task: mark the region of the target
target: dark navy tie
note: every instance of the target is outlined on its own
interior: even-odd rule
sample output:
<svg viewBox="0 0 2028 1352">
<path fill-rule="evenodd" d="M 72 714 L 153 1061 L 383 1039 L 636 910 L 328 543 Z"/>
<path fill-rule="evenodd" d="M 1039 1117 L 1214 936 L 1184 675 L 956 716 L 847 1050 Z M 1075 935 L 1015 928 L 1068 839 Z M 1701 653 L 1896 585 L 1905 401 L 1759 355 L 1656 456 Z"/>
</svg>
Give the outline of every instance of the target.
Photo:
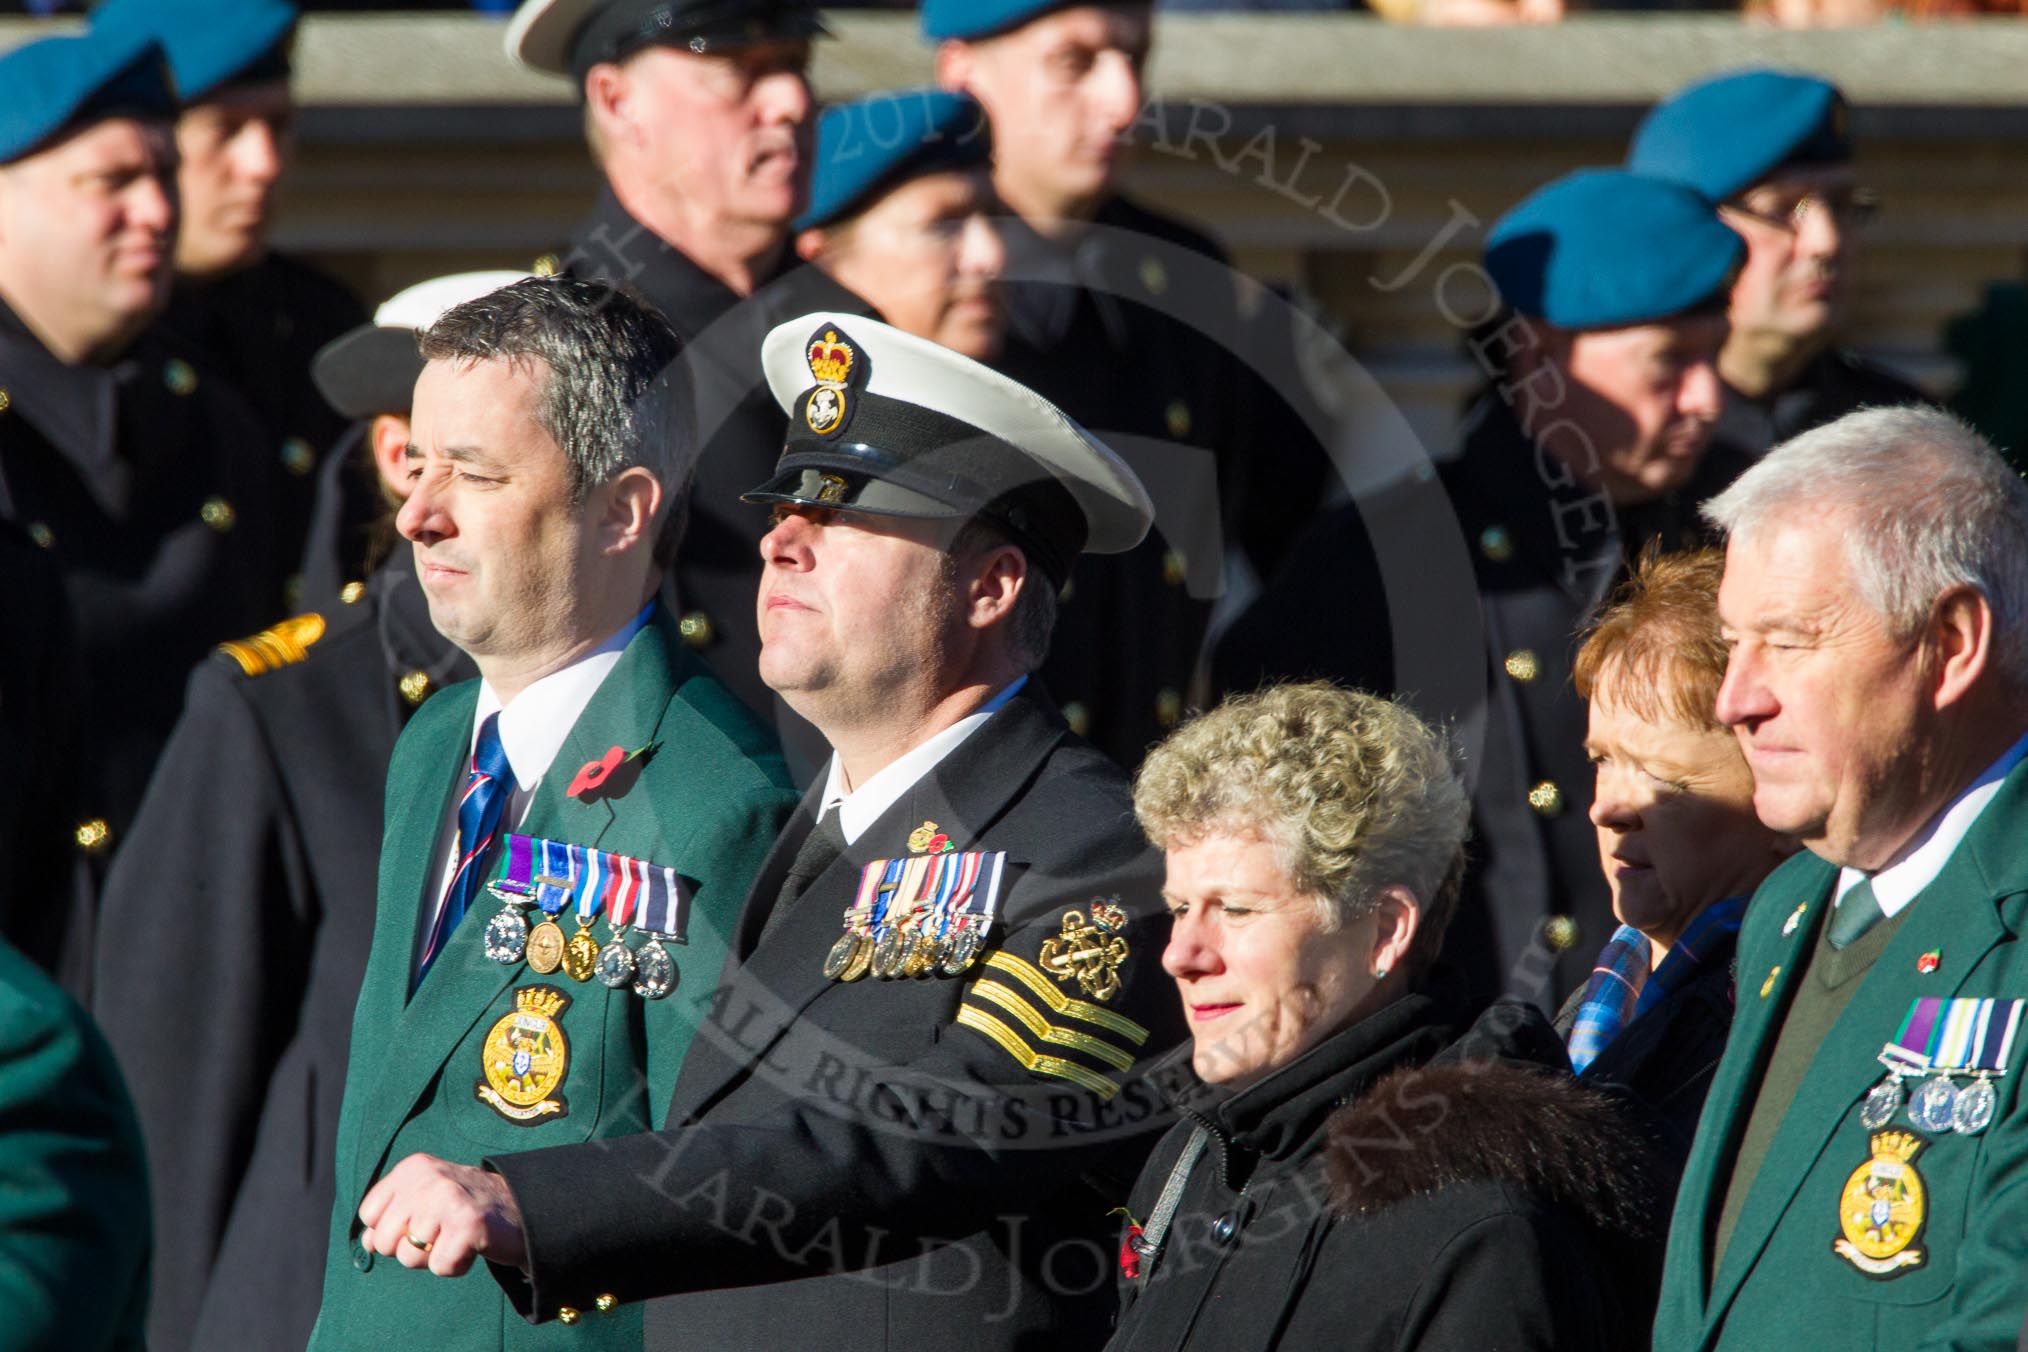
<svg viewBox="0 0 2028 1352">
<path fill-rule="evenodd" d="M 498 730 L 498 712 L 483 720 L 476 739 L 467 780 L 458 809 L 458 862 L 415 978 L 418 986 L 471 904 L 481 882 L 498 834 L 499 822 L 515 782 Z"/>
</svg>

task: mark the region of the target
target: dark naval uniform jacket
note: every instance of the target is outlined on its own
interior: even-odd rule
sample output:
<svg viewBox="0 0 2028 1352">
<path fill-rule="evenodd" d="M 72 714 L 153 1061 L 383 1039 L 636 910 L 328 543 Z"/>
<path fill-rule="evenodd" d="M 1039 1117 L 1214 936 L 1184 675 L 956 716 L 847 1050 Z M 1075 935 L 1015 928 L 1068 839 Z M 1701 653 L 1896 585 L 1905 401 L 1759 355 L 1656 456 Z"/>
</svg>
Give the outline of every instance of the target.
<svg viewBox="0 0 2028 1352">
<path fill-rule="evenodd" d="M 158 1243 L 148 1340 L 156 1352 L 231 1346 L 302 1347 L 317 1316 L 333 1191 L 334 1148 L 353 1012 L 370 950 L 387 765 L 406 719 L 432 690 L 475 674 L 468 659 L 435 632 L 406 551 L 327 613 L 297 617 L 255 637 L 225 645 L 191 675 L 184 713 L 105 888 L 93 1010 L 126 1071 L 149 1147 Z"/>
<path fill-rule="evenodd" d="M 311 518 L 319 465 L 345 431 L 348 420 L 327 404 L 309 376 L 315 354 L 328 342 L 369 319 L 356 295 L 327 274 L 287 255 L 271 252 L 250 266 L 203 285 L 179 285 L 161 322 L 164 328 L 202 353 L 203 361 L 229 380 L 250 402 L 266 433 L 265 449 L 284 470 L 284 539 L 300 542 Z"/>
<path fill-rule="evenodd" d="M 1176 1040 L 1180 1010 L 1158 960 L 1164 932 L 1156 898 L 1161 863 L 1135 827 L 1125 776 L 1072 733 L 1033 678 L 839 854 L 805 855 L 821 788 L 810 794 L 754 883 L 708 1022 L 685 1063 L 662 1130 L 580 1148 L 489 1156 L 520 1206 L 532 1273 L 493 1269 L 523 1315 L 547 1322 L 568 1309 L 590 1322 L 602 1295 L 625 1304 L 670 1295 L 649 1308 L 648 1347 L 1080 1347 L 1103 1341 L 1109 1317 L 1114 1221 L 1161 1108 L 1136 1069 Z M 984 951 L 961 975 L 831 980 L 824 971 L 869 862 L 937 848 L 936 834 L 955 851 L 1004 852 L 1006 871 Z M 785 879 L 825 859 L 829 860 L 778 914 Z"/>
<path fill-rule="evenodd" d="M 186 675 L 217 642 L 254 631 L 280 617 L 287 562 L 277 517 L 283 471 L 278 459 L 263 452 L 260 428 L 240 396 L 155 329 L 110 366 L 66 365 L 51 355 L 4 305 L 0 305 L 0 517 L 20 527 L 55 558 L 62 572 L 73 621 L 81 678 L 72 697 L 85 714 L 77 842 L 94 854 L 94 872 L 123 835 L 179 712 Z M 64 983 L 81 994 L 88 983 L 91 899 L 85 896 L 64 946 Z"/>
<path fill-rule="evenodd" d="M 1181 1119 L 1153 1152 L 1127 1207 L 1128 1226 L 1147 1226 L 1180 1168 L 1182 1189 L 1157 1254 L 1133 1259 L 1124 1234 L 1118 1284 L 1123 1309 L 1108 1352 L 1176 1352 L 1180 1349 L 1341 1349 L 1345 1352 L 1626 1352 L 1634 1345 L 1617 1336 L 1620 1303 L 1610 1259 L 1644 1204 L 1633 1189 L 1637 1160 L 1612 1101 L 1578 1086 L 1540 1012 L 1511 1002 L 1496 1005 L 1467 1033 L 1461 999 L 1419 992 L 1405 996 L 1236 1093 L 1200 1082 L 1179 1050 L 1175 1092 Z M 1205 1143 L 1187 1164 L 1184 1155 L 1199 1132 Z"/>
<path fill-rule="evenodd" d="M 1883 367 L 1835 346 L 1816 356 L 1794 383 L 1764 399 L 1750 398 L 1727 385 L 1721 412 L 1696 483 L 1703 496 L 1713 496 L 1775 445 L 1862 408 L 1934 403 L 1927 393 Z"/>
<path fill-rule="evenodd" d="M 1219 689 L 1249 689 L 1262 680 L 1325 678 L 1406 696 L 1428 716 L 1460 725 L 1467 752 L 1474 807 L 1470 868 L 1446 952 L 1482 994 L 1506 991 L 1532 999 L 1547 1012 L 1589 976 L 1591 957 L 1616 928 L 1588 814 L 1593 775 L 1583 746 L 1588 712 L 1570 684 L 1581 625 L 1623 574 L 1624 560 L 1650 538 L 1676 549 L 1701 541 L 1682 497 L 1619 512 L 1539 455 L 1505 404 L 1488 396 L 1467 418 L 1458 456 L 1437 466 L 1449 511 L 1427 502 L 1401 509 L 1449 515 L 1412 540 L 1387 546 L 1411 552 L 1382 570 L 1357 505 L 1333 509 L 1304 531 L 1275 580 L 1224 637 L 1213 667 Z M 1436 694 L 1423 671 L 1407 669 L 1393 635 L 1424 620 L 1430 597 L 1403 586 L 1457 565 L 1441 551 L 1465 549 L 1477 598 L 1484 684 Z M 1449 596 L 1437 596 L 1449 624 L 1469 623 Z"/>
<path fill-rule="evenodd" d="M 0 1143 L 0 1300 L 5 1310 L 0 1342 L 11 1348 L 75 1352 L 142 1352 L 149 1287 L 148 1182 L 140 1131 L 113 1057 L 90 1019 L 49 977 L 11 946 L 0 940 Z"/>
<path fill-rule="evenodd" d="M 693 900 L 684 941 L 667 943 L 681 979 L 676 990 L 661 1000 L 487 957 L 484 930 L 499 904 L 483 889 L 411 996 L 419 930 L 443 883 L 439 835 L 467 778 L 479 684 L 472 681 L 437 694 L 408 722 L 389 767 L 375 934 L 356 1011 L 335 1149 L 335 1199 L 330 1218 L 322 1306 L 309 1346 L 324 1352 L 406 1345 L 451 1349 L 639 1348 L 640 1310 L 621 1311 L 595 1327 L 534 1329 L 516 1319 L 499 1289 L 480 1275 L 451 1283 L 378 1257 L 361 1244 L 357 1207 L 376 1180 L 404 1157 L 420 1151 L 468 1165 L 497 1152 L 631 1135 L 656 1126 L 709 999 L 741 901 L 795 798 L 770 735 L 681 643 L 672 617 L 658 608 L 600 684 L 537 786 L 520 823 L 501 830 L 588 847 L 678 871 Z M 577 767 L 597 760 L 612 746 L 649 751 L 598 791 L 568 795 Z M 491 1105 L 518 1085 L 543 1096 L 517 1119 Z M 545 1059 L 526 1066 L 504 1054 L 532 1032 Z M 502 849 L 491 871 L 504 876 L 510 853 Z M 603 919 L 593 922 L 600 944 L 611 936 Z"/>
<path fill-rule="evenodd" d="M 1838 870 L 1806 851 L 1779 867 L 1756 892 L 1738 939 L 1739 1007 L 1677 1199 L 1654 1343 L 1673 1352 L 1803 1347 L 1870 1352 L 2008 1348 L 2021 1326 L 2028 1268 L 2028 1110 L 2018 1038 L 2005 1074 L 1991 1080 L 1998 1097 L 1990 1126 L 1975 1134 L 1923 1131 L 1901 1107 L 1879 1128 L 1860 1120 L 1867 1095 L 1886 1077 L 1878 1057 L 1918 998 L 2020 1000 L 2028 989 L 2028 773 L 2028 763 L 2012 770 L 1934 880 L 1896 917 L 1897 926 L 1812 1058 L 1768 1147 L 1715 1272 L 1713 1236 L 1730 1182 L 1731 1165 L 1784 1017 L 1832 907 Z"/>
<path fill-rule="evenodd" d="M 775 325 L 796 315 L 843 302 L 855 313 L 867 308 L 812 267 L 800 266 L 785 242 L 781 264 L 744 299 L 627 213 L 608 186 L 559 259 L 538 259 L 537 270 L 559 267 L 576 275 L 633 287 L 660 311 L 682 339 L 693 385 L 701 451 L 690 501 L 690 514 L 672 573 L 682 634 L 720 680 L 777 727 L 803 726 L 758 678 L 759 640 L 755 609 L 761 571 L 758 543 L 769 527 L 769 509 L 742 502 L 740 496 L 771 476 L 782 449 L 786 419 L 769 390 L 760 362 L 762 342 Z"/>
<path fill-rule="evenodd" d="M 74 697 L 78 675 L 68 600 L 58 562 L 12 523 L 0 519 L 0 632 L 8 636 L 0 660 L 0 934 L 48 972 L 58 970 L 70 916 L 50 900 L 73 892 L 75 873 L 84 866 L 74 844 L 82 723 L 85 713 Z"/>
<path fill-rule="evenodd" d="M 1302 430 L 1292 417 L 1271 415 L 1263 385 L 1236 356 L 1248 346 L 1238 308 L 1238 282 L 1212 239 L 1116 195 L 1069 247 L 1044 239 L 1015 220 L 1006 221 L 1008 335 L 996 368 L 1043 395 L 1131 463 L 1156 503 L 1156 526 L 1143 543 L 1125 554 L 1081 556 L 1062 595 L 1054 641 L 1043 671 L 1075 729 L 1130 769 L 1176 723 L 1189 700 L 1228 539 L 1237 539 L 1247 518 L 1241 490 L 1255 478 L 1247 460 L 1272 448 L 1295 460 Z M 1276 502 L 1308 512 L 1325 464 L 1320 451 L 1310 458 L 1315 485 L 1276 484 Z"/>
</svg>

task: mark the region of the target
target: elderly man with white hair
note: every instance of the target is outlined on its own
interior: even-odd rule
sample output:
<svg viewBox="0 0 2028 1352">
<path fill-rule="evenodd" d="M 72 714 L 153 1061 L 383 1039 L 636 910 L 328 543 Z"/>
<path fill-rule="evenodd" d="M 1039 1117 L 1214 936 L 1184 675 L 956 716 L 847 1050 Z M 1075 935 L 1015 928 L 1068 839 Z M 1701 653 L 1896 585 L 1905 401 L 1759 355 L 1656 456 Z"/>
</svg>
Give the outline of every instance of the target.
<svg viewBox="0 0 2028 1352">
<path fill-rule="evenodd" d="M 1754 774 L 1756 815 L 1808 847 L 1767 879 L 1750 906 L 1738 944 L 1737 1014 L 1678 1199 L 1655 1338 L 1657 1348 L 2012 1349 L 2028 1298 L 2028 1119 L 2015 1047 L 2028 987 L 2028 956 L 2016 942 L 2028 914 L 2028 490 L 1981 437 L 1940 411 L 1899 408 L 1860 411 L 1785 443 L 1704 509 L 1729 538 L 1719 609 L 1731 655 L 1715 713 L 1736 732 Z"/>
</svg>

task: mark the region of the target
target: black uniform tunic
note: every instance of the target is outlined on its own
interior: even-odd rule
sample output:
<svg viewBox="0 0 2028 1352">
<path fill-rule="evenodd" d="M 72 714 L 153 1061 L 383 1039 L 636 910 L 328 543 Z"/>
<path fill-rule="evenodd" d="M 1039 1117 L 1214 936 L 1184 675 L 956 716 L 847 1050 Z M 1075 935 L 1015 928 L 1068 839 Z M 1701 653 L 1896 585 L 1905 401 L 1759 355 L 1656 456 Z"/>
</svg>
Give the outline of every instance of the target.
<svg viewBox="0 0 2028 1352">
<path fill-rule="evenodd" d="M 751 889 L 711 1010 L 681 1069 L 663 1131 L 487 1159 L 508 1181 L 521 1208 L 533 1272 L 492 1270 L 518 1308 L 536 1320 L 591 1307 L 601 1293 L 626 1301 L 671 1294 L 647 1312 L 648 1347 L 1008 1348 L 1096 1346 L 1107 1327 L 1113 1209 L 1149 1144 L 1159 1102 L 1135 1070 L 1177 1038 L 1175 990 L 1160 970 L 1159 861 L 1133 824 L 1127 782 L 1116 766 L 1071 735 L 1048 696 L 1032 679 L 775 913 L 784 882 L 812 830 L 815 790 L 792 820 Z M 1007 870 L 983 955 L 962 975 L 832 981 L 821 971 L 870 858 L 902 858 L 926 821 L 958 851 L 1005 851 Z M 1103 904 L 1121 908 L 1117 947 L 1099 943 L 1118 986 L 1089 988 L 1051 957 L 1075 912 L 1088 922 Z"/>
<path fill-rule="evenodd" d="M 266 449 L 285 470 L 284 539 L 301 541 L 310 521 L 319 464 L 343 434 L 348 420 L 327 404 L 309 376 L 313 357 L 326 343 L 367 320 L 365 309 L 349 290 L 325 273 L 283 254 L 271 252 L 253 265 L 203 285 L 178 285 L 161 326 L 202 355 L 202 359 L 246 396 L 267 435 Z"/>
<path fill-rule="evenodd" d="M 1043 239 L 1015 220 L 1002 223 L 1008 242 L 1009 340 L 996 368 L 1045 396 L 1129 460 L 1156 503 L 1156 527 L 1139 547 L 1125 554 L 1081 556 L 1066 587 L 1046 673 L 1074 727 L 1130 769 L 1179 720 L 1192 687 L 1228 541 L 1241 543 L 1258 562 L 1280 550 L 1282 525 L 1254 531 L 1244 498 L 1265 479 L 1282 517 L 1306 515 L 1321 491 L 1327 463 L 1289 408 L 1237 356 L 1254 342 L 1240 313 L 1241 280 L 1228 271 L 1225 253 L 1207 237 L 1121 197 L 1113 197 L 1069 245 Z"/>
<path fill-rule="evenodd" d="M 156 328 L 110 366 L 68 365 L 54 358 L 4 305 L 0 304 L 0 518 L 15 523 L 52 555 L 61 570 L 73 618 L 81 678 L 68 697 L 82 717 L 79 843 L 103 856 L 123 835 L 180 709 L 185 676 L 216 642 L 258 629 L 280 615 L 289 544 L 278 532 L 285 472 L 240 395 Z M 82 994 L 89 950 L 73 949 L 79 964 L 62 972 L 66 984 Z"/>
<path fill-rule="evenodd" d="M 1592 956 L 1616 927 L 1588 813 L 1594 779 L 1584 747 L 1588 712 L 1570 682 L 1582 625 L 1648 539 L 1679 549 L 1703 541 L 1684 495 L 1614 512 L 1599 495 L 1538 466 L 1537 452 L 1504 403 L 1488 397 L 1468 417 L 1460 455 L 1437 468 L 1444 497 L 1388 504 L 1396 515 L 1386 547 L 1407 554 L 1381 562 L 1357 504 L 1328 511 L 1304 532 L 1275 580 L 1223 637 L 1214 661 L 1214 682 L 1221 690 L 1250 689 L 1266 679 L 1331 679 L 1410 698 L 1422 713 L 1460 728 L 1474 807 L 1470 869 L 1446 950 L 1480 994 L 1513 992 L 1550 1011 L 1590 973 Z M 1403 625 L 1420 622 L 1451 631 L 1456 661 L 1482 661 L 1483 683 L 1435 684 L 1446 674 L 1427 662 L 1412 667 L 1398 642 Z M 1457 564 L 1444 552 L 1464 548 L 1478 600 L 1417 588 Z M 1425 528 L 1401 530 L 1401 518 L 1412 512 Z M 1483 655 L 1467 657 L 1476 628 Z"/>
<path fill-rule="evenodd" d="M 406 551 L 372 577 L 362 594 L 322 616 L 326 628 L 301 660 L 250 675 L 230 653 L 216 653 L 191 674 L 186 708 L 105 887 L 94 1009 L 129 1081 L 148 1147 L 157 1227 L 149 1344 L 160 1352 L 191 1348 L 304 1346 L 318 1311 L 334 1189 L 331 1154 L 346 1071 L 352 1015 L 372 940 L 385 771 L 406 716 L 433 690 L 475 674 L 468 660 L 435 632 Z"/>
</svg>

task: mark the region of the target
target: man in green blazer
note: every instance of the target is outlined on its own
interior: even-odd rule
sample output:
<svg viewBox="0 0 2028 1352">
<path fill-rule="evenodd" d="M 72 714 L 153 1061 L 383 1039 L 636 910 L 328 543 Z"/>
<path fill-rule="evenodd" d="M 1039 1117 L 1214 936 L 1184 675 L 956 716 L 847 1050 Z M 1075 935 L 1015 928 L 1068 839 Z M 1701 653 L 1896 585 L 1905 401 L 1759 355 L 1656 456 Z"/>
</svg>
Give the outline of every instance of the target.
<svg viewBox="0 0 2028 1352">
<path fill-rule="evenodd" d="M 2028 490 L 1981 438 L 1945 413 L 1913 407 L 1858 411 L 1780 446 L 1704 510 L 1729 537 L 1719 608 L 1732 653 L 1715 712 L 1737 732 L 1756 779 L 1756 815 L 1808 847 L 1759 888 L 1739 936 L 1735 1019 L 1677 1199 L 1654 1346 L 1676 1352 L 1792 1346 L 1846 1351 L 2011 1349 L 2028 1303 L 2028 1110 L 2019 1040 L 2028 970 L 2028 766 Z"/>
<path fill-rule="evenodd" d="M 442 692 L 409 722 L 390 764 L 374 941 L 357 1010 L 337 1142 L 336 1185 L 322 1308 L 310 1344 L 317 1349 L 639 1347 L 639 1316 L 623 1312 L 581 1332 L 526 1327 L 495 1284 L 482 1278 L 445 1285 L 394 1260 L 393 1247 L 428 1256 L 436 1236 L 410 1229 L 378 1253 L 363 1243 L 359 1213 L 387 1165 L 419 1150 L 473 1162 L 492 1152 L 578 1142 L 653 1128 L 706 1006 L 746 889 L 796 799 L 770 734 L 691 656 L 654 596 L 680 527 L 694 434 L 673 332 L 640 302 L 603 284 L 556 276 L 528 280 L 448 311 L 424 336 L 407 460 L 413 489 L 399 516 L 436 627 L 474 659 L 482 679 Z"/>
</svg>

